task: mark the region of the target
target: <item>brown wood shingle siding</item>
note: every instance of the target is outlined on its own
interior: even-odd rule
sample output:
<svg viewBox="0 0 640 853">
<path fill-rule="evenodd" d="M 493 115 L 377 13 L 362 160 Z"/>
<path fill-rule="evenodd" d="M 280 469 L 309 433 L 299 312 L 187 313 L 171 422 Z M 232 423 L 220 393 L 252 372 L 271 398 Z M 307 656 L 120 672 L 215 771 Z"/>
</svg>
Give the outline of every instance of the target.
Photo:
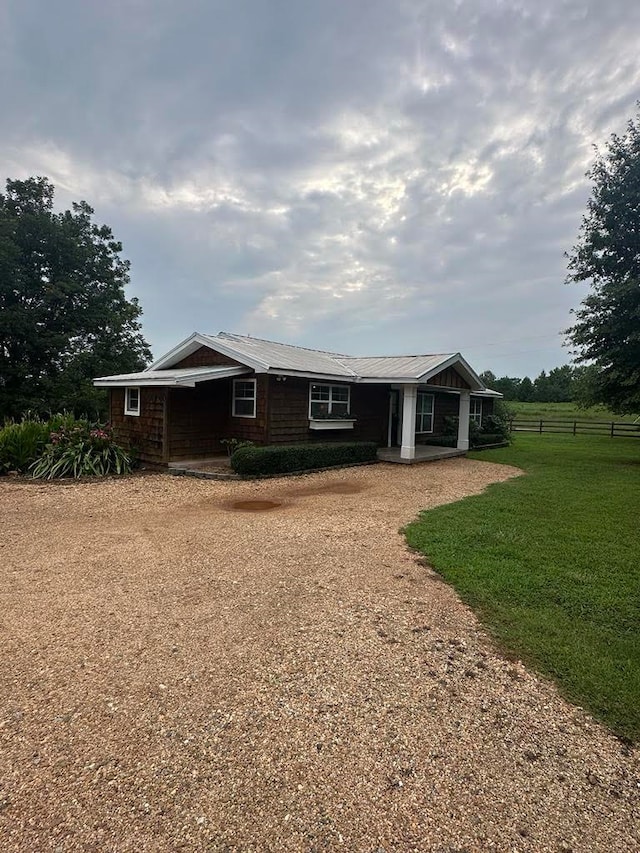
<svg viewBox="0 0 640 853">
<path fill-rule="evenodd" d="M 172 369 L 211 366 L 243 366 L 238 362 L 227 356 L 217 352 L 206 346 L 201 346 L 198 350 L 170 367 Z"/>
<path fill-rule="evenodd" d="M 283 444 L 305 442 L 344 441 L 373 441 L 380 444 L 386 444 L 388 416 L 388 404 L 389 386 L 351 384 L 351 413 L 356 420 L 353 430 L 342 429 L 317 431 L 309 429 L 309 389 L 311 380 L 288 377 L 284 380 L 279 380 L 275 377 L 270 377 L 269 390 L 269 410 L 268 441 L 272 444 Z"/>
<path fill-rule="evenodd" d="M 126 449 L 135 451 L 142 461 L 162 464 L 165 460 L 163 433 L 165 403 L 167 392 L 167 388 L 140 388 L 140 416 L 124 415 L 125 388 L 110 389 L 110 399 L 109 404 L 110 418 L 116 440 Z"/>
<path fill-rule="evenodd" d="M 257 379 L 256 418 L 236 417 L 232 416 L 232 379 L 215 380 L 199 384 L 193 389 L 171 389 L 169 399 L 169 460 L 204 457 L 226 451 L 220 440 L 233 438 L 252 441 L 258 444 L 266 444 L 266 394 L 267 376 L 247 377 Z"/>
</svg>

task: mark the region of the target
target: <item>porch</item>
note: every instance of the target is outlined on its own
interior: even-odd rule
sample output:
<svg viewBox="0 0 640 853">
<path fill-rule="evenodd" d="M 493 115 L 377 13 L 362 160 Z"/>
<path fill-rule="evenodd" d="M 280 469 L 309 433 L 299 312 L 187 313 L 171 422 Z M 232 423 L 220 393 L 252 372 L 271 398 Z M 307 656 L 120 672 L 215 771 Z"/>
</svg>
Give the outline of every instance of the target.
<svg viewBox="0 0 640 853">
<path fill-rule="evenodd" d="M 401 457 L 401 447 L 385 447 L 378 450 L 378 457 L 379 461 L 394 463 L 409 464 L 414 464 L 431 462 L 454 457 L 465 456 L 468 451 L 458 448 L 417 445 L 415 448 L 413 457 L 409 458 Z"/>
</svg>

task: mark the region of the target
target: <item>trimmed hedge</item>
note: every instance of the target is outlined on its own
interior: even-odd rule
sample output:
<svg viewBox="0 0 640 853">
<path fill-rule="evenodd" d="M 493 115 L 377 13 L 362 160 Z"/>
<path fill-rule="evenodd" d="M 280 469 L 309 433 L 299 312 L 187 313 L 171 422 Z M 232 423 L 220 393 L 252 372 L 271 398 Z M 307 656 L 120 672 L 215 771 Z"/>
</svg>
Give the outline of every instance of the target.
<svg viewBox="0 0 640 853">
<path fill-rule="evenodd" d="M 482 447 L 486 445 L 501 444 L 508 444 L 510 440 L 501 433 L 496 433 L 492 434 L 486 433 L 482 433 L 475 437 L 472 447 Z"/>
<path fill-rule="evenodd" d="M 375 461 L 377 457 L 377 445 L 371 442 L 304 444 L 280 446 L 276 445 L 245 447 L 236 450 L 231 457 L 230 463 L 233 470 L 243 476 L 257 476 L 279 474 L 340 465 Z"/>
</svg>

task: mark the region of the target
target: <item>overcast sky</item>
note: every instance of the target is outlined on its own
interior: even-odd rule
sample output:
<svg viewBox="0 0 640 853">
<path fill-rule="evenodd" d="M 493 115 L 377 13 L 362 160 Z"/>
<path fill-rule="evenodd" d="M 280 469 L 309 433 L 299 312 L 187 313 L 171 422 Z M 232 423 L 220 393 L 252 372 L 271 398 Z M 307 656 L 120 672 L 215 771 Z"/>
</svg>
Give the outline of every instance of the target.
<svg viewBox="0 0 640 853">
<path fill-rule="evenodd" d="M 574 244 L 591 187 L 583 174 L 612 131 L 623 132 L 640 94 L 640 3 L 636 0 L 249 0 L 75 0 L 4 0 L 0 8 L 0 160 L 7 178 L 47 175 L 56 186 L 58 207 L 83 197 L 95 208 L 97 221 L 110 224 L 132 264 L 130 292 L 143 304 L 143 329 L 157 357 L 192 332 L 229 331 L 357 355 L 461 351 L 476 369 L 511 375 L 535 374 L 570 360 L 560 335 L 587 289 L 565 284 L 566 252 Z"/>
</svg>

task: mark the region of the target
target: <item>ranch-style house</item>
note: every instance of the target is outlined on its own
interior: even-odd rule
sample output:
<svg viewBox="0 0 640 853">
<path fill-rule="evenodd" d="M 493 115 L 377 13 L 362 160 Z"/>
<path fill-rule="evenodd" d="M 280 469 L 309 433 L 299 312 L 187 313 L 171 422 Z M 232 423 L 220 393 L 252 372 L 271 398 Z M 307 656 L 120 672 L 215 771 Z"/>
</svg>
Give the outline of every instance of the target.
<svg viewBox="0 0 640 853">
<path fill-rule="evenodd" d="M 343 440 L 374 441 L 382 448 L 399 448 L 399 460 L 409 462 L 416 458 L 416 447 L 442 435 L 446 416 L 458 416 L 457 449 L 465 452 L 469 447 L 469 420 L 480 422 L 493 412 L 494 400 L 502 395 L 487 388 L 460 353 L 402 356 L 353 357 L 222 332 L 216 335 L 194 333 L 142 372 L 96 378 L 93 385 L 110 389 L 109 413 L 117 438 L 126 447 L 135 448 L 142 461 L 164 465 L 180 460 L 201 459 L 224 452 L 223 439 L 250 440 L 260 445 Z"/>
</svg>

